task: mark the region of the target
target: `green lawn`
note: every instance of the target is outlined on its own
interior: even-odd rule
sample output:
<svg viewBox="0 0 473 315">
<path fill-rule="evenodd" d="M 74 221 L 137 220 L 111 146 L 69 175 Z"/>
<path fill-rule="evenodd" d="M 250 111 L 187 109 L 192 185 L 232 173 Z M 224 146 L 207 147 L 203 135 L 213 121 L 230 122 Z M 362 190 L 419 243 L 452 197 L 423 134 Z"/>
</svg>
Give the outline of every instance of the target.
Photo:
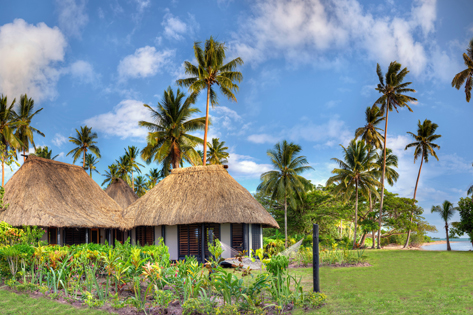
<svg viewBox="0 0 473 315">
<path fill-rule="evenodd" d="M 18 294 L 4 290 L 0 290 L 0 314 L 4 315 L 31 314 L 55 314 L 53 315 L 68 314 L 108 314 L 108 313 L 86 308 L 78 309 L 70 305 L 60 303 L 51 299 L 41 298 L 31 298 L 26 294 Z"/>
<path fill-rule="evenodd" d="M 473 314 L 473 252 L 450 252 L 406 251 L 382 250 L 384 251 L 367 251 L 366 254 L 373 267 L 341 268 L 332 268 L 324 267 L 320 269 L 321 281 L 321 290 L 328 295 L 327 303 L 323 308 L 307 313 L 311 314 L 445 314 Z M 104 314 L 98 311 L 89 309 L 79 309 L 44 298 L 36 299 L 2 290 L 0 290 L 0 314 Z M 292 270 L 292 272 L 303 277 L 303 282 L 307 290 L 312 290 L 312 270 L 308 268 Z M 307 314 L 296 310 L 295 314 Z"/>
<path fill-rule="evenodd" d="M 325 267 L 320 269 L 321 285 L 321 291 L 328 295 L 327 303 L 322 309 L 310 312 L 309 314 L 473 314 L 473 252 L 451 252 L 383 250 L 381 251 L 367 251 L 368 260 L 374 267 L 331 268 Z M 302 275 L 307 289 L 312 289 L 312 270 L 308 268 L 294 271 L 297 275 Z"/>
</svg>

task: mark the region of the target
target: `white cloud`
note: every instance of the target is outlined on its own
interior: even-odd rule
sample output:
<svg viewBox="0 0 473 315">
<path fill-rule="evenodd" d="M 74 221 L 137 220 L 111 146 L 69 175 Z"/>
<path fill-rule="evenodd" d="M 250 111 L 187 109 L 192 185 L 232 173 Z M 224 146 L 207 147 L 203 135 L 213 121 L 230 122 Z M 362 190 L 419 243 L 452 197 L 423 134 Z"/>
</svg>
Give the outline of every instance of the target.
<svg viewBox="0 0 473 315">
<path fill-rule="evenodd" d="M 325 104 L 326 109 L 327 108 L 331 108 L 336 106 L 342 102 L 339 100 L 331 100 L 329 101 Z"/>
<path fill-rule="evenodd" d="M 362 50 L 370 59 L 385 65 L 394 60 L 398 61 L 409 68 L 412 73 L 419 76 L 424 74 L 429 62 L 429 57 L 424 48 L 430 41 L 416 39 L 415 34 L 420 30 L 426 35 L 433 32 L 436 19 L 436 0 L 419 0 L 414 2 L 409 15 L 392 14 L 391 10 L 383 15 L 374 15 L 355 0 L 315 0 L 311 1 L 299 0 L 288 1 L 284 0 L 262 1 L 253 2 L 252 15 L 242 20 L 240 32 L 234 34 L 234 40 L 230 43 L 232 50 L 246 62 L 258 63 L 270 58 L 284 57 L 291 63 L 295 61 L 325 66 L 326 61 L 322 62 L 322 54 L 330 51 L 330 58 L 337 61 L 334 65 L 340 64 L 338 59 L 350 50 Z"/>
<path fill-rule="evenodd" d="M 67 138 L 64 136 L 58 133 L 57 132 L 52 140 L 52 142 L 55 146 L 60 147 L 67 141 Z"/>
<path fill-rule="evenodd" d="M 142 12 L 151 5 L 151 0 L 135 0 L 135 1 L 137 5 L 137 10 L 140 12 Z"/>
<path fill-rule="evenodd" d="M 124 100 L 115 106 L 111 112 L 104 113 L 85 120 L 85 124 L 109 136 L 117 136 L 122 139 L 133 138 L 144 140 L 148 133 L 148 129 L 138 126 L 138 122 L 142 120 L 145 121 L 151 121 L 149 110 L 143 106 L 143 102 L 135 100 Z"/>
<path fill-rule="evenodd" d="M 72 63 L 70 67 L 69 66 L 69 71 L 73 78 L 79 80 L 79 82 L 84 83 L 90 83 L 88 84 L 96 83 L 99 77 L 97 73 L 95 73 L 93 66 L 88 62 L 81 60 L 79 60 L 73 63 Z"/>
<path fill-rule="evenodd" d="M 86 0 L 81 0 L 77 2 L 74 0 L 56 0 L 56 5 L 57 3 L 59 13 L 58 17 L 59 27 L 67 34 L 79 38 L 81 37 L 81 32 L 82 30 L 88 22 L 88 16 L 85 12 Z"/>
<path fill-rule="evenodd" d="M 250 177 L 257 178 L 263 173 L 272 170 L 271 164 L 259 164 L 255 162 L 253 158 L 249 156 L 241 155 L 234 153 L 230 153 L 230 156 L 228 160 L 229 172 L 234 173 L 238 176 L 238 175 L 246 177 Z"/>
<path fill-rule="evenodd" d="M 298 124 L 289 130 L 284 132 L 291 141 L 299 141 L 299 139 L 303 139 L 307 141 L 316 142 L 324 142 L 325 145 L 330 146 L 338 144 L 347 145 L 353 137 L 353 133 L 349 131 L 344 121 L 340 120 L 337 116 L 330 118 L 327 122 L 320 124 L 315 124 L 309 121 L 305 123 Z"/>
<path fill-rule="evenodd" d="M 268 143 L 273 144 L 277 143 L 280 139 L 279 137 L 271 136 L 273 135 L 266 134 L 262 133 L 264 134 L 254 134 L 247 137 L 248 141 L 259 144 Z"/>
<path fill-rule="evenodd" d="M 168 38 L 174 39 L 176 40 L 180 40 L 184 39 L 184 36 L 193 36 L 195 32 L 199 28 L 199 24 L 196 21 L 194 16 L 190 14 L 188 16 L 187 23 L 183 21 L 177 17 L 173 16 L 171 13 L 167 12 L 163 19 L 162 25 L 164 28 L 164 35 Z"/>
<path fill-rule="evenodd" d="M 169 61 L 174 54 L 174 50 L 168 50 L 156 51 L 155 47 L 146 46 L 136 50 L 134 54 L 127 56 L 121 60 L 118 66 L 118 71 L 120 80 L 125 80 L 128 78 L 143 78 L 153 76 L 162 68 L 165 63 Z"/>
<path fill-rule="evenodd" d="M 27 23 L 21 19 L 16 19 L 11 23 L 5 24 L 0 27 L 0 91 L 11 98 L 19 98 L 20 94 L 26 93 L 38 102 L 47 99 L 52 99 L 57 95 L 56 84 L 62 72 L 56 68 L 56 64 L 64 59 L 65 49 L 67 43 L 64 36 L 57 27 L 51 28 L 43 23 L 39 23 L 35 26 Z"/>
</svg>

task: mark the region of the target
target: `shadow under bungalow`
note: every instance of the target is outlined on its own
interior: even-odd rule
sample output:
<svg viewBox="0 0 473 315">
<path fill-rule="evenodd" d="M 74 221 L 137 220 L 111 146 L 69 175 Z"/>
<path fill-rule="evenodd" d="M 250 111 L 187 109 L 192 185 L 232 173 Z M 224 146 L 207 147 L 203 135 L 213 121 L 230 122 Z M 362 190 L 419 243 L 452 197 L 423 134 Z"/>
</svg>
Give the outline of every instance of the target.
<svg viewBox="0 0 473 315">
<path fill-rule="evenodd" d="M 232 257 L 230 247 L 237 251 L 248 250 L 255 250 L 262 247 L 262 229 L 266 227 L 280 228 L 274 219 L 248 191 L 235 181 L 221 165 L 212 165 L 173 169 L 172 173 L 139 199 L 126 182 L 120 179 L 114 179 L 105 191 L 79 166 L 33 156 L 29 156 L 22 166 L 6 184 L 4 202 L 9 204 L 6 210 L 0 212 L 0 221 L 4 221 L 14 226 L 33 225 L 42 227 L 46 232 L 42 239 L 50 244 L 68 245 L 88 243 L 123 242 L 129 237 L 132 244 L 149 245 L 158 244 L 161 237 L 167 246 L 172 260 L 184 259 L 185 256 L 195 256 L 200 262 L 209 256 L 208 247 L 210 232 L 225 245 L 224 258 Z"/>
</svg>

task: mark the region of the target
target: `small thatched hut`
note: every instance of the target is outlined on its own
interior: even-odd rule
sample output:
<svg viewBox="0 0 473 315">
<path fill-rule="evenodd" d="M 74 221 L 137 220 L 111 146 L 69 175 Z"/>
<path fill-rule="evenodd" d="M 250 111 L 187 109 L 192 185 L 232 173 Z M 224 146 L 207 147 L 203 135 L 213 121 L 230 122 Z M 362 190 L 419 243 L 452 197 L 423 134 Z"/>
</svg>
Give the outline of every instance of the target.
<svg viewBox="0 0 473 315">
<path fill-rule="evenodd" d="M 133 191 L 131 187 L 123 180 L 119 178 L 115 178 L 117 179 L 113 179 L 109 186 L 104 191 L 114 200 L 115 200 L 122 209 L 126 209 L 130 205 L 138 199 L 138 197 Z M 124 231 L 120 229 L 113 229 L 112 234 L 112 238 L 118 241 L 123 244 L 126 239 L 128 235 L 127 231 Z"/>
<path fill-rule="evenodd" d="M 207 246 L 210 230 L 227 248 L 223 256 L 227 258 L 231 256 L 230 247 L 239 250 L 254 250 L 262 247 L 262 227 L 279 227 L 275 220 L 249 192 L 230 176 L 222 165 L 209 165 L 175 169 L 155 187 L 127 208 L 123 215 L 126 220 L 133 223 L 132 240 L 141 244 L 157 242 L 159 238 L 163 237 L 166 244 L 169 248 L 171 259 L 181 259 L 187 256 L 196 256 L 200 261 L 209 255 Z"/>
<path fill-rule="evenodd" d="M 25 162 L 6 184 L 4 202 L 9 204 L 8 208 L 0 212 L 0 221 L 4 221 L 14 226 L 29 225 L 41 226 L 47 230 L 45 237 L 52 244 L 102 243 L 106 240 L 111 241 L 110 228 L 126 229 L 127 226 L 121 215 L 121 207 L 101 189 L 99 185 L 86 174 L 82 167 L 30 155 Z"/>
</svg>

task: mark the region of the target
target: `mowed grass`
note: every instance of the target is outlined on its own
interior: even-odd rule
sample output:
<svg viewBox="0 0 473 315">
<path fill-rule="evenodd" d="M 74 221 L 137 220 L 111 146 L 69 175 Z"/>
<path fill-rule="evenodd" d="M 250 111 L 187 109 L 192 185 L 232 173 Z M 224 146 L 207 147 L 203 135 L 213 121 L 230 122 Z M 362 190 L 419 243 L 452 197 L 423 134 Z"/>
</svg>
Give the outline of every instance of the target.
<svg viewBox="0 0 473 315">
<path fill-rule="evenodd" d="M 79 309 L 67 304 L 63 304 L 53 300 L 45 298 L 33 298 L 26 294 L 18 294 L 5 290 L 0 290 L 0 314 L 4 315 L 31 314 L 52 314 L 57 315 L 64 314 L 98 314 L 110 314 L 98 310 L 83 308 Z"/>
<path fill-rule="evenodd" d="M 328 295 L 327 304 L 320 309 L 308 312 L 298 311 L 294 314 L 441 314 L 473 314 L 473 252 L 449 252 L 394 250 L 376 250 L 365 252 L 372 267 L 361 267 L 339 268 L 322 267 L 320 271 L 321 291 Z M 303 277 L 304 285 L 308 290 L 312 289 L 312 268 L 307 268 L 294 270 L 293 273 Z"/>
</svg>

